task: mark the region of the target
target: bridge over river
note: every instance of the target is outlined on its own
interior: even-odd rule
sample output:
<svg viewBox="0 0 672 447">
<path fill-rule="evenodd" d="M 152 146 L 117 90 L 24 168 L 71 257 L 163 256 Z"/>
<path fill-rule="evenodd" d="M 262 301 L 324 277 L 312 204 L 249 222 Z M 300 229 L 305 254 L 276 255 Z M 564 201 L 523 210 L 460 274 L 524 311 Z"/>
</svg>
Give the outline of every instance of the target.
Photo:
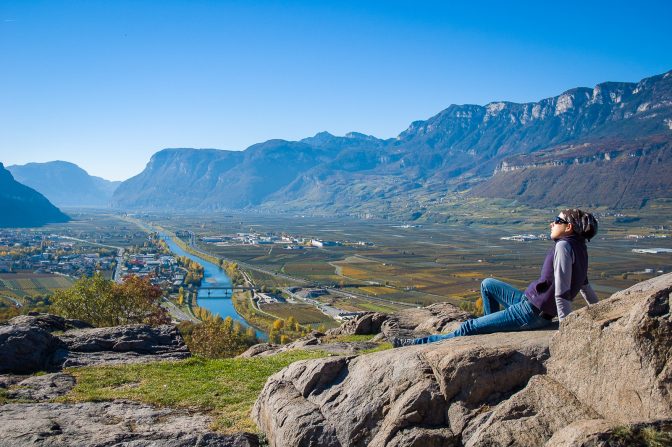
<svg viewBox="0 0 672 447">
<path fill-rule="evenodd" d="M 204 285 L 199 288 L 198 293 L 198 297 L 202 299 L 230 299 L 233 292 L 236 291 L 258 291 L 254 287 L 244 286 L 233 286 L 211 285 Z"/>
<path fill-rule="evenodd" d="M 164 233 L 158 232 L 172 252 L 180 256 L 185 256 L 199 263 L 204 268 L 204 280 L 198 289 L 197 296 L 197 303 L 199 307 L 202 307 L 223 318 L 230 317 L 246 326 L 250 325 L 236 312 L 231 299 L 233 291 L 238 290 L 253 290 L 253 288 L 246 286 L 234 286 L 230 279 L 222 269 L 217 265 L 191 253 L 187 252 L 180 247 L 168 236 Z M 267 335 L 260 330 L 256 330 L 257 337 L 262 340 L 267 340 Z"/>
</svg>

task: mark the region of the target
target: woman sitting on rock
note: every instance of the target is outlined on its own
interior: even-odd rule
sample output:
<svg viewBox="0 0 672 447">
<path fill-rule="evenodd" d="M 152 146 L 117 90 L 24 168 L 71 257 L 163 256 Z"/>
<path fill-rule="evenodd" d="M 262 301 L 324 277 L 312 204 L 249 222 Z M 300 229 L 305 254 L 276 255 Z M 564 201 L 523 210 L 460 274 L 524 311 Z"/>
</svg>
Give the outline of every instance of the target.
<svg viewBox="0 0 672 447">
<path fill-rule="evenodd" d="M 561 320 L 571 312 L 571 302 L 579 291 L 588 304 L 595 304 L 598 300 L 587 279 L 588 259 L 586 242 L 597 234 L 598 224 L 592 214 L 576 209 L 568 209 L 561 212 L 550 225 L 552 239 L 555 243 L 548 253 L 542 266 L 540 278 L 531 283 L 523 293 L 507 283 L 491 278 L 485 279 L 481 284 L 481 291 L 484 313 L 482 317 L 463 322 L 458 329 L 448 334 L 441 334 L 420 338 L 392 338 L 393 347 L 429 343 L 461 336 L 539 329 L 548 326 L 556 315 Z M 500 311 L 500 304 L 504 309 Z"/>
</svg>

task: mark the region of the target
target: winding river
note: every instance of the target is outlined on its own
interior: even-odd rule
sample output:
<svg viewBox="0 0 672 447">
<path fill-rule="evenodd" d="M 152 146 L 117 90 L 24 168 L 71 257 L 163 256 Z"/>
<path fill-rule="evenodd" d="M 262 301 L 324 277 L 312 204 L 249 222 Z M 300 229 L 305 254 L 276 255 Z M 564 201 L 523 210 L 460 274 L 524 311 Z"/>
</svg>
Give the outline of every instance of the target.
<svg viewBox="0 0 672 447">
<path fill-rule="evenodd" d="M 173 253 L 179 256 L 185 256 L 198 263 L 204 267 L 204 276 L 202 285 L 198 290 L 197 296 L 198 306 L 205 308 L 214 314 L 219 314 L 221 318 L 231 317 L 234 321 L 238 321 L 245 327 L 251 326 L 238 314 L 233 305 L 231 297 L 232 289 L 231 291 L 232 283 L 230 279 L 222 269 L 217 265 L 193 254 L 186 251 L 176 244 L 172 238 L 163 233 L 159 233 Z M 261 340 L 267 340 L 267 334 L 255 328 L 257 338 Z"/>
</svg>

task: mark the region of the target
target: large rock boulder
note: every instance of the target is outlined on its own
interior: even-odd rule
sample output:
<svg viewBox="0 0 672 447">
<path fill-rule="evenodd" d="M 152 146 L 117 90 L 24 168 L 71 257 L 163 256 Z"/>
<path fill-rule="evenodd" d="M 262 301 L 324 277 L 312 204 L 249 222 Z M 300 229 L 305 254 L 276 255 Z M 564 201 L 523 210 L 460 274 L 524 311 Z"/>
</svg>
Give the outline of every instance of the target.
<svg viewBox="0 0 672 447">
<path fill-rule="evenodd" d="M 607 300 L 573 313 L 563 322 L 560 331 L 551 344 L 551 360 L 549 364 L 549 375 L 583 402 L 595 409 L 602 417 L 622 423 L 654 419 L 672 418 L 672 315 L 670 311 L 670 294 L 672 290 L 672 274 L 666 274 L 641 283 L 615 294 Z"/>
<path fill-rule="evenodd" d="M 494 406 L 525 386 L 529 378 L 544 371 L 551 331 L 508 333 L 506 338 L 495 335 L 458 338 L 431 345 L 420 345 L 355 357 L 334 357 L 294 363 L 268 380 L 253 409 L 252 417 L 267 435 L 272 446 L 419 446 L 451 446 L 460 439 L 462 430 L 488 406 Z"/>
<path fill-rule="evenodd" d="M 327 332 L 327 335 L 361 335 L 378 334 L 381 330 L 381 325 L 390 318 L 390 315 L 376 312 L 367 312 L 343 323 L 341 326 L 331 329 Z"/>
<path fill-rule="evenodd" d="M 578 401 L 569 391 L 556 382 L 544 375 L 539 375 L 532 378 L 525 389 L 498 405 L 489 415 L 485 421 L 479 421 L 471 427 L 474 431 L 466 435 L 465 447 L 482 446 L 525 446 L 534 447 L 541 446 L 557 431 L 563 428 L 572 421 L 600 418 L 594 410 Z"/>
<path fill-rule="evenodd" d="M 32 312 L 27 315 L 21 315 L 13 318 L 8 321 L 8 325 L 38 327 L 49 332 L 60 331 L 66 331 L 72 329 L 79 329 L 93 327 L 89 324 L 80 320 L 66 319 L 57 315 L 41 313 L 32 313 Z"/>
<path fill-rule="evenodd" d="M 153 327 L 145 325 L 133 325 L 103 328 L 66 329 L 86 325 L 76 320 L 68 320 L 53 315 L 42 314 L 16 317 L 4 325 L 0 325 L 0 373 L 28 374 L 36 372 L 57 370 L 63 367 L 81 366 L 104 363 L 129 363 L 162 360 L 176 360 L 189 357 L 190 353 L 176 327 L 171 325 Z"/>
<path fill-rule="evenodd" d="M 420 308 L 411 308 L 402 310 L 392 315 L 383 322 L 381 326 L 381 332 L 388 338 L 395 336 L 412 336 L 414 337 L 425 336 L 430 334 L 450 332 L 458 327 L 460 323 L 475 316 L 449 303 L 436 303 L 429 306 Z"/>
<path fill-rule="evenodd" d="M 190 353 L 176 327 L 172 325 L 163 325 L 154 327 L 146 325 L 128 325 L 112 327 L 72 330 L 58 336 L 65 343 L 65 349 L 60 350 L 57 354 L 57 360 L 65 367 L 81 366 L 104 363 L 131 363 L 161 360 L 177 360 L 189 357 Z"/>
<path fill-rule="evenodd" d="M 672 361 L 672 314 L 670 310 L 672 273 L 636 285 L 597 304 L 574 312 L 556 330 L 496 334 L 457 338 L 434 344 L 414 346 L 357 357 L 340 357 L 306 361 L 291 365 L 270 378 L 253 408 L 253 419 L 268 436 L 272 446 L 296 445 L 301 446 L 505 446 L 604 447 L 612 445 L 638 445 L 649 429 L 661 430 L 662 445 L 672 445 Z M 469 315 L 447 304 L 407 310 L 386 320 L 381 326 L 382 332 L 447 332 Z"/>
<path fill-rule="evenodd" d="M 32 445 L 46 447 L 55 446 L 86 446 L 91 447 L 124 446 L 143 447 L 157 446 L 178 447 L 198 446 L 209 447 L 257 447 L 259 444 L 256 436 L 248 434 L 225 435 L 213 432 L 208 428 L 212 421 L 209 416 L 186 410 L 179 410 L 167 408 L 157 408 L 144 404 L 121 401 L 113 402 L 92 402 L 73 404 L 40 403 L 36 404 L 8 404 L 0 406 L 0 447 L 10 447 L 22 445 Z"/>
<path fill-rule="evenodd" d="M 641 424 L 656 424 L 672 417 L 672 365 L 669 360 L 672 347 L 672 317 L 670 313 L 669 301 L 672 288 L 672 273 L 639 284 L 615 294 L 608 299 L 570 314 L 551 341 L 547 375 L 534 378 L 524 389 L 496 408 L 467 435 L 466 446 L 537 446 L 553 440 L 552 445 L 594 446 L 609 445 L 614 427 Z"/>
<path fill-rule="evenodd" d="M 52 358 L 57 351 L 64 348 L 64 343 L 47 331 L 37 326 L 17 325 L 1 325 L 0 330 L 0 373 L 29 374 L 38 371 L 53 370 L 56 366 Z"/>
</svg>

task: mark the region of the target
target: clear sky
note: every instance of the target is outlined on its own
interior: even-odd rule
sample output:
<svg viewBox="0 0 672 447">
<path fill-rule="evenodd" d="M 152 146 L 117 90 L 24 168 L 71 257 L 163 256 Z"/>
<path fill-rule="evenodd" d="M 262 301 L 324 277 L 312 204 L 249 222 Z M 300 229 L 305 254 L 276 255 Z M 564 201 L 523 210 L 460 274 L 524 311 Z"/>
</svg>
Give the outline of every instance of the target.
<svg viewBox="0 0 672 447">
<path fill-rule="evenodd" d="M 271 138 L 300 139 L 324 130 L 340 136 L 352 130 L 385 138 L 394 137 L 415 120 L 426 119 L 452 104 L 483 104 L 499 100 L 526 102 L 557 95 L 574 86 L 591 86 L 603 81 L 634 81 L 672 69 L 672 1 L 547 2 L 543 1 L 341 1 L 71 0 L 0 0 L 0 161 L 7 165 L 60 159 L 76 163 L 94 175 L 119 181 L 140 173 L 153 153 L 168 146 L 239 150 Z"/>
</svg>

